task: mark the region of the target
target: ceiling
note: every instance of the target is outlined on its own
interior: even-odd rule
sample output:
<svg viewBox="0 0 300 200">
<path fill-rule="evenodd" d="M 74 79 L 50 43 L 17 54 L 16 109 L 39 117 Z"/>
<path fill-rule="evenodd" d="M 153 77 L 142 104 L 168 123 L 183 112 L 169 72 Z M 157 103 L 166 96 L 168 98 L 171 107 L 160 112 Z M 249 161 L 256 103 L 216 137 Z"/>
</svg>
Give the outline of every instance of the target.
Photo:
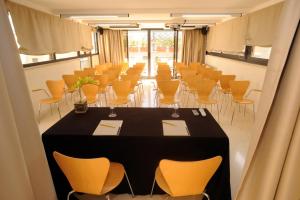
<svg viewBox="0 0 300 200">
<path fill-rule="evenodd" d="M 232 14 L 243 14 L 261 5 L 272 4 L 282 0 L 88 0 L 84 1 L 80 0 L 14 0 L 14 1 L 33 7 L 45 10 L 58 15 L 62 14 L 81 15 L 85 15 L 89 14 L 98 15 L 129 14 L 129 17 L 101 17 L 101 16 L 85 18 L 78 18 L 81 22 L 96 26 L 99 25 L 103 27 L 109 26 L 109 24 L 123 24 L 126 26 L 129 24 L 139 24 L 145 28 L 161 28 L 165 23 L 172 24 L 195 24 L 201 26 L 204 24 L 211 25 L 231 18 L 233 16 L 214 16 L 210 15 L 206 16 L 190 17 L 180 16 L 180 14 L 208 14 L 222 14 L 227 13 Z M 171 13 L 175 13 L 175 16 L 170 16 Z"/>
</svg>

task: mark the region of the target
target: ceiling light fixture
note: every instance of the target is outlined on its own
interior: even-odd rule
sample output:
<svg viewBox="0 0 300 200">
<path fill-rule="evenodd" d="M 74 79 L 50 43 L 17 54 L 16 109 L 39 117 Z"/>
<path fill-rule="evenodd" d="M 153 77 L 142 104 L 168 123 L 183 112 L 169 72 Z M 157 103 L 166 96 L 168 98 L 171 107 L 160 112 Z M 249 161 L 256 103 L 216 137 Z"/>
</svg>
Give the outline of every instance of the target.
<svg viewBox="0 0 300 200">
<path fill-rule="evenodd" d="M 107 18 L 120 18 L 125 17 L 123 18 L 127 17 L 128 19 L 129 15 L 128 13 L 126 14 L 62 14 L 60 15 L 62 19 L 63 18 L 80 19 L 89 19 L 102 18 L 100 19 Z"/>
<path fill-rule="evenodd" d="M 172 13 L 171 12 L 170 17 L 175 17 L 192 18 L 218 18 L 216 17 L 220 18 L 233 17 L 241 16 L 241 13 Z"/>
</svg>

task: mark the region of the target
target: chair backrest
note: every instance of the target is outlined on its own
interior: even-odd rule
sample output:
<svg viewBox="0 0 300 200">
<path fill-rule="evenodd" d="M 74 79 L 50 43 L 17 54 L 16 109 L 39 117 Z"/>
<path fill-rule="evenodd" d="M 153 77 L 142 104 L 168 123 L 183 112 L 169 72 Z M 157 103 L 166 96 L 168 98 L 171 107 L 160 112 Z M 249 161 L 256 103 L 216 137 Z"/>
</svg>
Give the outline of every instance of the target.
<svg viewBox="0 0 300 200">
<path fill-rule="evenodd" d="M 166 98 L 174 98 L 178 88 L 179 84 L 179 80 L 170 80 L 168 81 L 158 81 L 157 83 L 158 87 L 162 93 L 165 99 Z"/>
<path fill-rule="evenodd" d="M 216 83 L 219 81 L 222 74 L 222 71 L 212 71 L 210 75 L 210 79 L 214 80 Z"/>
<path fill-rule="evenodd" d="M 168 64 L 159 64 L 157 67 L 157 71 L 165 70 L 169 70 L 170 72 L 170 68 Z"/>
<path fill-rule="evenodd" d="M 193 70 L 197 70 L 199 66 L 200 68 L 201 64 L 199 63 L 190 63 L 189 66 L 189 68 Z"/>
<path fill-rule="evenodd" d="M 76 75 L 79 77 L 83 78 L 84 77 L 89 76 L 89 72 L 87 71 L 75 70 L 74 73 Z"/>
<path fill-rule="evenodd" d="M 133 75 L 126 75 L 122 76 L 122 80 L 126 81 L 130 81 L 130 89 L 133 90 L 135 86 L 136 86 L 139 79 L 139 75 L 135 74 L 131 74 Z"/>
<path fill-rule="evenodd" d="M 67 178 L 71 186 L 74 191 L 79 192 L 90 194 L 100 194 L 102 190 L 104 184 L 109 170 L 110 165 L 110 161 L 106 158 L 99 158 L 87 159 L 75 158 L 64 155 L 58 152 L 54 151 L 53 154 L 55 160 L 62 171 Z"/>
<path fill-rule="evenodd" d="M 74 86 L 79 77 L 76 75 L 62 75 L 62 77 L 65 83 L 69 90 L 70 89 L 74 89 Z"/>
<path fill-rule="evenodd" d="M 65 84 L 64 81 L 65 80 L 47 80 L 46 83 L 47 86 L 49 91 L 50 92 L 52 97 L 56 99 L 61 99 L 63 97 Z"/>
<path fill-rule="evenodd" d="M 207 99 L 205 100 L 209 99 L 210 94 L 211 94 L 213 89 L 216 84 L 214 80 L 206 79 L 202 79 L 197 83 L 196 88 L 198 94 L 198 98 L 201 99 Z"/>
<path fill-rule="evenodd" d="M 96 100 L 98 92 L 98 86 L 94 84 L 86 84 L 82 86 L 81 89 L 86 97 L 88 101 L 92 101 Z"/>
<path fill-rule="evenodd" d="M 168 69 L 162 70 L 164 69 L 159 69 L 161 70 L 157 70 L 157 75 L 166 75 L 167 77 L 167 75 L 171 76 L 171 71 Z"/>
<path fill-rule="evenodd" d="M 185 81 L 193 76 L 196 76 L 196 70 L 186 69 L 181 69 L 181 76 L 183 77 L 181 77 L 183 81 Z"/>
<path fill-rule="evenodd" d="M 235 80 L 236 76 L 234 75 L 221 75 L 220 80 L 220 82 L 221 88 L 226 90 L 230 88 L 230 84 L 229 86 L 230 81 L 231 81 Z"/>
<path fill-rule="evenodd" d="M 97 68 L 85 68 L 84 70 L 88 76 L 92 76 L 95 75 L 96 69 Z"/>
<path fill-rule="evenodd" d="M 99 87 L 106 87 L 108 84 L 108 75 L 102 74 L 104 75 L 97 75 L 93 76 L 93 79 L 97 81 L 98 81 Z"/>
<path fill-rule="evenodd" d="M 199 161 L 185 162 L 166 160 L 161 160 L 159 164 L 159 168 L 173 196 L 185 196 L 201 194 L 205 189 L 207 184 L 216 171 L 220 165 L 222 161 L 222 156 L 217 156 L 212 158 L 204 160 Z"/>
<path fill-rule="evenodd" d="M 171 78 L 172 78 L 170 73 L 161 73 L 163 74 L 159 74 L 155 77 L 156 79 L 156 81 L 162 81 L 171 80 Z"/>
<path fill-rule="evenodd" d="M 112 83 L 112 87 L 115 93 L 118 98 L 127 98 L 130 92 L 131 82 L 132 81 L 126 80 L 116 80 Z"/>
<path fill-rule="evenodd" d="M 239 100 L 243 99 L 246 92 L 250 84 L 250 81 L 246 81 L 248 80 L 244 81 L 230 81 L 230 88 L 232 95 L 234 99 L 239 99 Z"/>
</svg>

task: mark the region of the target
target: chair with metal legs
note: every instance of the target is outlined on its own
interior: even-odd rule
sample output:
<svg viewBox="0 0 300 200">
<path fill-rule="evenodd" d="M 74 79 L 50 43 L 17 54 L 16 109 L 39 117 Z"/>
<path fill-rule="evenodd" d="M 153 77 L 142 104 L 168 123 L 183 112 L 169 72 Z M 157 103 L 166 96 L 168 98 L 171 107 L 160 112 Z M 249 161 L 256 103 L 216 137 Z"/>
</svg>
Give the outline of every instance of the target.
<svg viewBox="0 0 300 200">
<path fill-rule="evenodd" d="M 244 114 L 245 116 L 246 106 L 247 105 L 252 105 L 253 113 L 253 117 L 255 120 L 255 108 L 254 101 L 250 99 L 244 98 L 246 92 L 249 87 L 250 83 L 250 81 L 231 81 L 230 83 L 230 87 L 231 93 L 233 98 L 232 101 L 234 104 L 234 108 L 231 120 L 231 125 L 232 123 L 234 118 L 236 107 L 236 105 L 244 105 Z"/>
<path fill-rule="evenodd" d="M 70 196 L 74 193 L 81 193 L 93 195 L 106 195 L 106 198 L 109 200 L 109 196 L 108 193 L 118 186 L 122 181 L 125 175 L 127 181 L 129 186 L 132 197 L 135 197 L 127 174 L 123 165 L 119 163 L 111 162 L 105 157 L 97 158 L 92 158 L 86 159 L 70 157 L 62 154 L 58 152 L 54 151 L 53 155 L 58 165 L 68 180 L 73 190 L 68 193 L 67 200 L 69 200 Z"/>
<path fill-rule="evenodd" d="M 222 156 L 217 156 L 206 160 L 194 161 L 183 161 L 161 160 L 158 167 L 156 168 L 155 175 L 150 195 L 152 196 L 155 184 L 156 183 L 162 190 L 168 194 L 167 198 L 172 197 L 179 197 L 195 195 L 203 195 L 209 200 L 209 195 L 205 191 L 206 186 L 220 165 L 222 161 Z"/>
<path fill-rule="evenodd" d="M 48 96 L 49 97 L 45 99 L 41 99 L 39 103 L 39 109 L 38 113 L 39 121 L 40 123 L 40 115 L 41 105 L 43 104 L 50 105 L 51 108 L 51 105 L 56 104 L 59 116 L 61 119 L 61 115 L 59 105 L 63 97 L 64 92 L 65 84 L 63 80 L 48 80 L 47 79 L 46 84 L 51 95 L 51 97 L 45 90 L 41 89 L 35 90 L 33 91 L 38 91 L 42 90 L 45 91 Z M 51 110 L 52 112 L 52 109 Z"/>
</svg>

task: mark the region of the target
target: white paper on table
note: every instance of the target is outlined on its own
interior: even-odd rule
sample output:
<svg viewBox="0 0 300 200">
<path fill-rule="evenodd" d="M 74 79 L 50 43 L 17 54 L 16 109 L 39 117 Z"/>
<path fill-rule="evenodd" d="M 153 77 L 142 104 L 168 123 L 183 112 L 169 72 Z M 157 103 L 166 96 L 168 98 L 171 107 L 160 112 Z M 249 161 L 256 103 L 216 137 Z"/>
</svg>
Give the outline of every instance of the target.
<svg viewBox="0 0 300 200">
<path fill-rule="evenodd" d="M 190 134 L 185 121 L 183 120 L 162 120 L 163 128 L 163 132 L 164 136 L 190 136 Z"/>
<path fill-rule="evenodd" d="M 118 135 L 120 131 L 123 121 L 124 120 L 101 120 L 99 124 L 95 130 L 93 134 L 94 135 Z"/>
</svg>

